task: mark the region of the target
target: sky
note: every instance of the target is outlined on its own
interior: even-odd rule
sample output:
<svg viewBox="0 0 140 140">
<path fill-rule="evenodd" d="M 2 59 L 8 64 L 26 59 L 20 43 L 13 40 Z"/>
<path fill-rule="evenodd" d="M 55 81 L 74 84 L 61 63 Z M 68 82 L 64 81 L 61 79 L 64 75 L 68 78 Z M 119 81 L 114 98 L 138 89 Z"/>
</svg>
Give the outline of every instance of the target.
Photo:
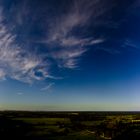
<svg viewBox="0 0 140 140">
<path fill-rule="evenodd" d="M 37 110 L 52 111 L 140 111 L 140 0 L 57 0 L 0 0 L 0 110 Z"/>
</svg>

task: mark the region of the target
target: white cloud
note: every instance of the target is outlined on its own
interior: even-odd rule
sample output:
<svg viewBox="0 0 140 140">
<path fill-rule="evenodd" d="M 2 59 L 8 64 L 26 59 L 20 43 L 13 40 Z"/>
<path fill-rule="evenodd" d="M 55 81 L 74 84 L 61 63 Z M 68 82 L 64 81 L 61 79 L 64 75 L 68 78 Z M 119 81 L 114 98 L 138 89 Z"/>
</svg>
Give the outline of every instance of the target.
<svg viewBox="0 0 140 140">
<path fill-rule="evenodd" d="M 83 54 L 86 50 L 87 49 L 81 48 L 69 48 L 65 49 L 61 49 L 56 51 L 54 51 L 50 53 L 50 57 L 51 57 L 57 62 L 58 66 L 58 67 L 63 68 L 63 67 L 66 68 L 71 68 L 69 69 L 74 68 L 78 67 L 77 66 L 78 60 L 77 58 Z"/>
<path fill-rule="evenodd" d="M 136 49 L 140 49 L 140 47 L 137 45 L 135 44 L 139 44 L 135 42 L 137 41 L 133 42 L 135 41 L 128 39 L 126 40 L 125 41 L 123 45 L 123 47 L 132 48 Z"/>
<path fill-rule="evenodd" d="M 40 64 L 42 68 L 42 60 L 37 55 L 32 53 L 25 49 L 24 48 L 23 46 L 18 45 L 18 43 L 16 41 L 16 35 L 12 33 L 11 32 L 9 28 L 3 23 L 4 19 L 2 13 L 1 11 L 0 13 L 0 79 L 2 79 L 6 77 L 6 76 L 17 80 L 30 83 L 34 81 L 35 80 L 42 80 L 44 75 L 40 78 L 35 75 L 35 73 L 38 69 L 42 69 L 40 67 Z M 44 66 L 45 67 L 47 66 L 47 62 Z M 46 75 L 47 77 L 47 74 Z"/>
<path fill-rule="evenodd" d="M 41 89 L 41 91 L 50 91 L 55 84 L 56 83 L 49 83 L 48 85 Z"/>
<path fill-rule="evenodd" d="M 102 38 L 103 39 L 99 38 L 101 39 L 90 40 L 92 41 L 88 44 L 93 45 L 98 44 L 104 42 L 106 40 Z"/>
<path fill-rule="evenodd" d="M 28 83 L 32 83 L 35 80 L 43 80 L 47 78 L 56 79 L 63 79 L 60 77 L 56 77 L 51 74 L 51 70 L 53 67 L 52 63 L 56 63 L 58 68 L 66 68 L 73 69 L 78 67 L 79 58 L 82 54 L 86 52 L 88 48 L 84 46 L 92 46 L 103 42 L 105 39 L 92 37 L 79 36 L 74 33 L 74 29 L 78 27 L 82 31 L 83 28 L 87 27 L 91 19 L 95 21 L 95 25 L 97 21 L 96 19 L 101 16 L 105 12 L 104 3 L 101 4 L 101 0 L 93 0 L 95 1 L 87 0 L 77 0 L 73 1 L 70 7 L 67 12 L 59 16 L 50 19 L 50 25 L 46 26 L 51 28 L 46 28 L 47 32 L 44 41 L 38 41 L 38 38 L 36 41 L 30 42 L 30 38 L 28 43 L 18 41 L 23 39 L 19 37 L 20 34 L 14 30 L 13 32 L 13 27 L 16 28 L 23 25 L 26 27 L 28 25 L 24 25 L 24 17 L 27 17 L 27 15 L 32 14 L 28 11 L 25 11 L 27 5 L 26 1 L 22 6 L 17 7 L 23 7 L 19 13 L 16 13 L 16 6 L 11 8 L 11 17 L 15 16 L 15 21 L 8 24 L 5 23 L 10 21 L 5 19 L 2 8 L 0 8 L 0 79 L 4 79 L 8 77 L 17 80 Z M 28 48 L 32 47 L 36 43 L 45 43 L 47 50 L 43 55 L 30 50 L 30 52 Z M 29 22 L 29 26 L 25 30 L 29 31 L 33 29 Z M 37 46 L 35 45 L 34 49 Z M 25 36 L 29 33 L 25 34 Z M 19 40 L 16 38 L 20 38 Z"/>
<path fill-rule="evenodd" d="M 93 45 L 104 42 L 104 39 L 99 38 L 101 39 L 86 38 L 80 39 L 82 38 L 79 39 L 75 37 L 70 37 L 68 38 L 64 38 L 60 41 L 60 45 L 68 47 L 75 46 L 81 46 L 81 47 L 89 45 Z"/>
<path fill-rule="evenodd" d="M 78 36 L 74 33 L 74 29 L 80 27 L 80 30 L 84 29 L 84 27 L 88 26 L 89 23 L 91 19 L 96 21 L 94 23 L 98 22 L 97 21 L 97 18 L 101 16 L 105 12 L 106 8 L 104 6 L 104 1 L 101 5 L 101 1 L 99 0 L 94 1 L 88 0 L 76 0 L 78 1 L 73 1 L 73 2 L 67 12 L 61 16 L 59 16 L 52 21 L 50 27 L 48 37 L 46 40 L 47 41 L 42 41 L 43 43 L 47 43 L 51 45 L 53 44 L 56 46 L 62 46 L 58 48 L 61 51 L 50 53 L 52 54 L 52 58 L 54 58 L 58 64 L 59 67 L 73 68 L 77 67 L 77 57 L 81 56 L 87 49 L 85 46 L 89 46 L 98 44 L 104 42 L 104 39 L 102 38 L 86 37 L 82 37 Z"/>
<path fill-rule="evenodd" d="M 23 95 L 23 93 L 21 92 L 16 93 L 19 95 Z"/>
<path fill-rule="evenodd" d="M 105 9 L 104 5 L 102 1 L 102 5 L 100 0 L 93 1 L 89 0 L 76 0 L 78 1 L 74 1 L 74 2 L 71 6 L 69 10 L 66 14 L 63 14 L 63 16 L 59 16 L 57 20 L 56 18 L 54 23 L 52 23 L 52 28 L 50 28 L 50 32 L 48 41 L 51 42 L 56 41 L 62 43 L 61 45 L 75 45 L 79 45 L 79 41 L 81 42 L 82 41 L 84 42 L 85 39 L 87 40 L 88 38 L 81 39 L 80 40 L 78 38 L 71 36 L 74 38 L 72 38 L 68 36 L 74 28 L 79 27 L 83 27 L 87 25 L 91 19 L 92 17 L 92 21 L 94 18 L 96 23 L 97 18 L 103 14 L 104 14 L 106 7 Z M 72 41 L 71 43 L 71 40 L 77 43 L 73 44 L 73 42 Z M 65 44 L 66 40 L 68 43 Z M 64 41 L 64 44 L 63 43 Z"/>
<path fill-rule="evenodd" d="M 5 73 L 1 68 L 0 71 L 0 80 L 5 80 Z"/>
</svg>

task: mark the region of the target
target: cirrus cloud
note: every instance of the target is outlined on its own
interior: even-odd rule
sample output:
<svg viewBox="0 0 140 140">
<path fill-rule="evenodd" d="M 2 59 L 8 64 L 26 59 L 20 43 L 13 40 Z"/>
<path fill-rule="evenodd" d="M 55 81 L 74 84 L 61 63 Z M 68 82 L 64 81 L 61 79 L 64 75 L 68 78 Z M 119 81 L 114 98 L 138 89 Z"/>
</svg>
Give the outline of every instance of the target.
<svg viewBox="0 0 140 140">
<path fill-rule="evenodd" d="M 54 17 L 53 18 L 47 15 L 38 23 L 36 23 L 37 20 L 36 15 L 32 15 L 33 11 L 38 15 L 42 14 L 41 11 L 36 11 L 30 7 L 30 2 L 26 1 L 25 2 L 17 3 L 18 7 L 12 3 L 9 12 L 4 6 L 0 7 L 0 79 L 11 78 L 20 81 L 28 83 L 32 83 L 36 80 L 43 80 L 47 78 L 56 79 L 61 79 L 61 78 L 53 76 L 51 71 L 54 67 L 54 65 L 58 68 L 64 68 L 73 69 L 78 67 L 79 57 L 89 49 L 85 46 L 92 46 L 104 42 L 105 39 L 101 37 L 91 36 L 83 36 L 82 31 L 88 27 L 91 20 L 95 20 L 94 24 L 98 23 L 98 18 L 106 12 L 105 3 L 101 4 L 101 0 L 91 1 L 82 0 L 82 1 L 76 0 L 78 1 L 72 1 L 72 3 L 69 7 L 67 4 L 68 9 L 65 14 L 61 13 Z M 47 29 L 43 27 L 43 32 L 41 27 L 44 25 L 44 18 L 50 17 L 47 27 Z M 81 30 L 81 34 L 82 35 L 76 35 L 75 29 Z M 41 37 L 36 34 L 36 32 L 41 34 Z M 20 12 L 19 7 L 23 7 Z M 31 17 L 31 22 L 29 22 L 29 17 Z M 24 12 L 26 8 L 28 12 Z M 43 47 L 44 51 L 40 51 Z M 35 34 L 31 33 L 35 31 Z M 9 13 L 10 17 L 7 15 Z"/>
</svg>

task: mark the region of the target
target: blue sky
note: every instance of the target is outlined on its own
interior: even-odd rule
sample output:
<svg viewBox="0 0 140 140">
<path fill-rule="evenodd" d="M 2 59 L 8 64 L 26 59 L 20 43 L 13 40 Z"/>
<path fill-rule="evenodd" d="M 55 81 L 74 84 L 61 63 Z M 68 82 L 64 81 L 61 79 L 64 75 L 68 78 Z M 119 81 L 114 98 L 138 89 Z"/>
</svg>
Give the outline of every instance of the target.
<svg viewBox="0 0 140 140">
<path fill-rule="evenodd" d="M 82 111 L 136 111 L 140 110 L 140 45 L 140 0 L 80 0 L 26 0 L 1 0 L 0 3 L 0 109 L 25 110 L 68 111 L 75 110 Z"/>
</svg>

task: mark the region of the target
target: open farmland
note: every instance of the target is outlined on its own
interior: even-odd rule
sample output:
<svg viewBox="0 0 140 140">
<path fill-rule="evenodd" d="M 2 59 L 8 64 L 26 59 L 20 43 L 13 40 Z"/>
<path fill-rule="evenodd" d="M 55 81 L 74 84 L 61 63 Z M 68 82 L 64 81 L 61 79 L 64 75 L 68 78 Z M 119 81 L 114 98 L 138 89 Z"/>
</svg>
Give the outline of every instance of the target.
<svg viewBox="0 0 140 140">
<path fill-rule="evenodd" d="M 98 140 L 113 139 L 111 140 L 123 139 L 133 137 L 135 140 L 140 138 L 140 113 L 138 112 L 29 112 L 7 111 L 3 111 L 5 112 L 0 112 L 0 134 L 5 140 L 8 136 L 9 137 L 16 139 L 23 139 L 28 138 L 36 140 L 66 140 L 64 139 L 71 140 Z"/>
</svg>

